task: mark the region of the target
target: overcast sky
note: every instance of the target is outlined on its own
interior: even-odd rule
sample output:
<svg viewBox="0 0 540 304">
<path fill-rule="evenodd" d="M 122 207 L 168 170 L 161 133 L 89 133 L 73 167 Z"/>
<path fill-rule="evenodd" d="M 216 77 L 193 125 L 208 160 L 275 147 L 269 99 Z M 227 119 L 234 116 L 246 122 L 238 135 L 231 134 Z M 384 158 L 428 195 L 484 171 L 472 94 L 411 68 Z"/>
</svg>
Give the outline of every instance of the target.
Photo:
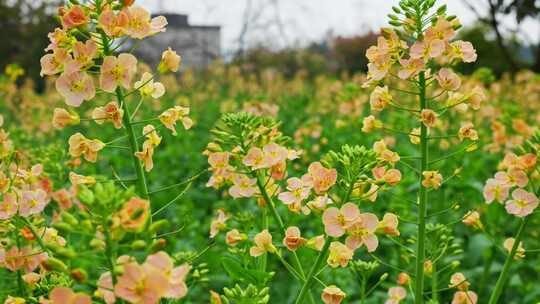
<svg viewBox="0 0 540 304">
<path fill-rule="evenodd" d="M 252 30 L 248 38 L 251 45 L 260 43 L 271 44 L 278 47 L 299 43 L 303 44 L 323 38 L 328 31 L 332 31 L 335 35 L 347 36 L 366 32 L 370 30 L 376 30 L 386 25 L 387 20 L 386 15 L 391 11 L 391 7 L 397 4 L 399 0 L 276 0 L 279 4 L 278 10 L 284 32 L 272 21 L 276 15 L 274 7 L 261 8 L 271 0 L 253 0 L 253 15 L 258 11 L 264 12 L 257 22 L 258 26 Z M 184 13 L 189 15 L 189 23 L 197 25 L 220 25 L 222 29 L 222 48 L 224 52 L 237 48 L 237 39 L 242 28 L 242 22 L 247 0 L 140 0 L 137 2 L 156 13 L 162 9 L 168 12 Z M 476 16 L 459 0 L 439 0 L 440 4 L 446 3 L 450 14 L 458 15 L 465 25 L 473 23 Z M 540 27 L 538 22 L 529 21 L 522 24 L 527 40 L 537 41 L 540 36 Z M 505 21 L 509 28 L 515 28 L 515 24 L 509 19 Z M 476 3 L 485 3 L 484 0 L 467 0 Z M 274 24 L 267 28 L 266 23 Z"/>
</svg>

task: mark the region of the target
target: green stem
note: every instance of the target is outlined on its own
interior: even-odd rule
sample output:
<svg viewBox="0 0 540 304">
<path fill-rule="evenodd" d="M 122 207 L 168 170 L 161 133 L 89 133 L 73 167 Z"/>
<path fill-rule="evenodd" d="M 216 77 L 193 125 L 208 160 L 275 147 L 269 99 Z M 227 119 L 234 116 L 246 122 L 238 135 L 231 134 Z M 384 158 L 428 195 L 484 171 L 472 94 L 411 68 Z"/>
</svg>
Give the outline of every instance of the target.
<svg viewBox="0 0 540 304">
<path fill-rule="evenodd" d="M 510 252 L 507 256 L 504 264 L 503 269 L 499 277 L 495 286 L 494 292 L 492 293 L 490 298 L 488 304 L 494 304 L 498 303 L 498 301 L 506 284 L 514 258 L 522 238 L 523 232 L 528 222 L 530 217 L 526 217 L 521 223 L 517 233 L 514 239 L 515 239 L 513 246 Z"/>
<path fill-rule="evenodd" d="M 360 303 L 363 304 L 365 304 L 366 298 L 366 290 L 367 278 L 363 275 L 362 274 L 361 291 L 361 299 Z"/>
<path fill-rule="evenodd" d="M 117 280 L 115 272 L 113 243 L 111 236 L 106 223 L 103 226 L 104 230 L 106 247 L 105 248 L 106 258 L 109 270 L 113 284 L 113 286 L 116 284 Z"/>
<path fill-rule="evenodd" d="M 424 276 L 425 246 L 426 240 L 426 220 L 427 210 L 428 192 L 426 188 L 422 186 L 423 175 L 420 175 L 419 180 L 420 188 L 419 186 L 418 215 L 418 221 L 417 244 L 416 252 L 415 291 L 415 304 L 423 304 Z M 420 136 L 421 142 L 421 165 L 420 172 L 428 171 L 428 156 L 429 152 L 428 143 L 428 131 L 426 126 L 421 122 L 421 132 Z M 426 85 L 425 72 L 421 72 L 419 76 L 419 97 L 421 110 L 428 108 L 426 96 Z"/>
<path fill-rule="evenodd" d="M 118 103 L 122 105 L 124 112 L 123 118 L 123 122 L 126 132 L 128 136 L 131 153 L 131 158 L 132 158 L 137 177 L 137 191 L 140 196 L 145 199 L 149 199 L 147 182 L 146 181 L 146 174 L 142 165 L 139 159 L 134 154 L 139 151 L 139 146 L 135 132 L 131 121 L 129 108 L 126 102 L 125 102 L 123 93 L 121 88 L 117 88 L 116 93 Z"/>
<path fill-rule="evenodd" d="M 325 258 L 329 249 L 331 242 L 328 238 L 325 242 L 325 243 L 323 248 L 319 254 L 304 283 L 302 287 L 295 303 L 298 304 L 302 304 L 305 297 L 311 287 L 312 283 L 317 272 Z"/>
<path fill-rule="evenodd" d="M 432 266 L 433 267 L 432 272 L 433 270 L 432 277 L 432 302 L 434 303 L 438 303 L 438 281 L 437 264 L 435 261 Z"/>
</svg>

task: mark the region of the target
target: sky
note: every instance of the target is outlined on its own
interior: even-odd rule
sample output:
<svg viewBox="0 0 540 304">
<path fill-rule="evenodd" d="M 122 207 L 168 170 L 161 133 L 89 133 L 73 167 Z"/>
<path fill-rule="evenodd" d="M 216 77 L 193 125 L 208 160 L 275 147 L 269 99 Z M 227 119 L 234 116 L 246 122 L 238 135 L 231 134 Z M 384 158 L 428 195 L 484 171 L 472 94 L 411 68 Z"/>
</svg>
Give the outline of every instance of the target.
<svg viewBox="0 0 540 304">
<path fill-rule="evenodd" d="M 335 35 L 348 36 L 367 32 L 371 30 L 376 31 L 382 26 L 386 25 L 387 19 L 386 15 L 391 12 L 391 7 L 399 2 L 398 0 L 274 0 L 278 3 L 277 7 L 267 5 L 273 0 L 252 0 L 251 18 L 255 20 L 246 37 L 249 45 L 264 44 L 279 48 L 298 44 L 303 45 L 313 41 L 321 41 L 330 31 Z M 188 14 L 190 25 L 221 25 L 222 49 L 224 53 L 234 50 L 238 47 L 238 38 L 242 28 L 246 3 L 250 0 L 139 0 L 138 3 L 154 12 L 164 11 Z M 459 17 L 463 24 L 468 25 L 474 22 L 476 16 L 463 4 L 462 0 L 439 0 L 439 4 L 447 4 L 449 14 L 454 14 Z M 537 41 L 540 37 L 540 23 L 529 20 L 522 24 L 525 41 Z M 507 18 L 504 24 L 509 28 L 516 28 L 512 18 Z M 481 3 L 485 0 L 466 0 L 475 3 Z M 276 16 L 279 16 L 281 27 L 276 24 Z M 483 11 L 484 7 L 477 5 L 479 10 Z"/>
</svg>

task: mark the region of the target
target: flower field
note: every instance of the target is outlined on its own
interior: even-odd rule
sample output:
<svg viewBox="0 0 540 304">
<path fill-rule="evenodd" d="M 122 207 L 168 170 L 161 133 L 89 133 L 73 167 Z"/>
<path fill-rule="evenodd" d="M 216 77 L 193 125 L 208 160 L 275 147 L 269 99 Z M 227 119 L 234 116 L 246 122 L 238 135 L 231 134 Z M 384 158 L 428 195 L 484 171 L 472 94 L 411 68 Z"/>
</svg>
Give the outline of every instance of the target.
<svg viewBox="0 0 540 304">
<path fill-rule="evenodd" d="M 182 50 L 164 49 L 158 66 L 148 66 L 122 46 L 129 39 L 144 39 L 167 30 L 165 17 L 151 17 L 147 10 L 128 0 L 94 0 L 91 5 L 69 0 L 58 12 L 59 27 L 49 35 L 50 45 L 41 55 L 41 71 L 47 86 L 39 94 L 18 65 L 10 65 L 0 77 L 0 300 L 4 304 L 163 303 L 263 304 L 268 303 L 374 303 L 531 304 L 540 302 L 540 249 L 538 208 L 540 191 L 540 132 L 540 77 L 527 70 L 497 79 L 489 69 L 479 69 L 469 76 L 456 73 L 456 66 L 474 63 L 479 56 L 471 43 L 456 38 L 462 25 L 434 0 L 401 0 L 389 17 L 389 25 L 367 53 L 369 73 L 349 76 L 311 75 L 301 71 L 289 78 L 273 69 L 254 72 L 245 66 L 217 61 L 206 71 L 180 70 Z"/>
</svg>

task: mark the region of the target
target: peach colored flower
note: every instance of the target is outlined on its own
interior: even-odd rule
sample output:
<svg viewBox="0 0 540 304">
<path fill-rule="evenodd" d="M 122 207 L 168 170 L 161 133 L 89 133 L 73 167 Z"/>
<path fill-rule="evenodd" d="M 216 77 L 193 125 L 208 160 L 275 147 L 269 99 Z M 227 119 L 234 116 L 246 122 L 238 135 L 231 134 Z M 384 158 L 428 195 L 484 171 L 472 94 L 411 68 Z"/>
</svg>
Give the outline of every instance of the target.
<svg viewBox="0 0 540 304">
<path fill-rule="evenodd" d="M 380 112 L 381 111 L 388 106 L 388 104 L 392 103 L 393 98 L 389 91 L 387 86 L 382 87 L 378 86 L 373 90 L 373 91 L 370 96 L 370 103 L 372 111 Z"/>
<path fill-rule="evenodd" d="M 137 39 L 143 39 L 149 36 L 155 35 L 160 32 L 164 32 L 167 21 L 165 17 L 161 16 L 156 17 L 151 19 L 151 16 L 149 12 L 143 8 L 138 6 L 131 6 L 124 10 L 128 18 L 128 22 L 124 29 L 125 33 L 132 38 Z"/>
<path fill-rule="evenodd" d="M 181 57 L 173 50 L 170 47 L 162 53 L 162 55 L 161 60 L 159 64 L 158 69 L 161 73 L 165 73 L 169 71 L 174 72 L 178 72 L 181 62 Z"/>
<path fill-rule="evenodd" d="M 380 166 L 380 167 L 373 168 L 372 173 L 374 177 L 377 181 L 382 181 L 386 183 L 391 186 L 394 186 L 398 184 L 401 180 L 402 176 L 400 171 L 396 169 L 393 169 L 387 170 L 386 167 Z"/>
<path fill-rule="evenodd" d="M 329 250 L 329 254 L 327 260 L 327 264 L 331 267 L 336 269 L 339 265 L 343 268 L 347 267 L 348 263 L 351 261 L 354 254 L 354 251 L 347 246 L 337 241 L 335 241 L 330 244 Z"/>
<path fill-rule="evenodd" d="M 328 205 L 333 203 L 331 199 L 327 196 L 316 196 L 316 197 L 307 203 L 306 206 L 309 208 L 303 210 L 306 215 L 310 214 L 312 209 L 313 210 L 319 212 L 321 212 L 325 210 Z"/>
<path fill-rule="evenodd" d="M 522 189 L 517 189 L 512 192 L 512 197 L 514 199 L 507 201 L 505 207 L 508 213 L 515 215 L 519 217 L 524 217 L 530 214 L 538 207 L 539 201 L 534 193 L 528 192 Z"/>
<path fill-rule="evenodd" d="M 217 212 L 218 213 L 217 217 L 213 220 L 212 219 L 210 230 L 210 238 L 212 238 L 216 237 L 218 233 L 226 228 L 226 222 L 229 218 L 229 217 L 225 212 L 223 209 L 218 209 Z"/>
<path fill-rule="evenodd" d="M 266 167 L 263 151 L 259 148 L 257 147 L 253 147 L 251 148 L 250 148 L 246 155 L 242 160 L 243 164 L 255 170 L 261 169 Z"/>
<path fill-rule="evenodd" d="M 133 262 L 124 265 L 124 272 L 118 279 L 117 283 L 114 287 L 115 295 L 119 298 L 131 303 L 144 304 L 157 304 L 168 290 L 169 284 L 168 280 L 164 273 L 156 269 L 149 269 Z"/>
<path fill-rule="evenodd" d="M 459 291 L 455 293 L 451 304 L 476 304 L 478 299 L 478 298 L 477 294 L 472 291 Z"/>
<path fill-rule="evenodd" d="M 250 197 L 259 192 L 256 186 L 256 179 L 252 179 L 245 175 L 239 174 L 233 178 L 233 186 L 229 189 L 229 193 L 233 198 Z"/>
<path fill-rule="evenodd" d="M 131 88 L 132 79 L 137 70 L 137 59 L 133 55 L 126 53 L 121 53 L 118 57 L 108 56 L 104 58 L 101 68 L 100 79 L 99 78 L 101 90 L 111 93 L 115 92 L 117 87 L 121 86 L 127 89 Z"/>
<path fill-rule="evenodd" d="M 229 164 L 230 157 L 230 153 L 228 152 L 213 152 L 208 155 L 208 162 L 212 171 L 218 172 L 226 170 L 229 170 L 231 166 Z"/>
<path fill-rule="evenodd" d="M 527 153 L 527 154 L 520 156 L 519 155 L 518 161 L 519 167 L 526 170 L 533 169 L 537 163 L 538 159 L 538 158 L 535 154 L 531 153 Z"/>
<path fill-rule="evenodd" d="M 481 87 L 477 86 L 475 86 L 469 96 L 468 102 L 474 110 L 479 110 L 483 101 L 487 100 L 487 97 L 485 92 Z"/>
<path fill-rule="evenodd" d="M 369 253 L 375 251 L 378 246 L 378 240 L 375 234 L 379 223 L 377 216 L 371 213 L 362 213 L 352 224 L 347 227 L 347 232 L 348 236 L 345 241 L 346 245 L 354 251 L 362 246 L 366 246 Z"/>
<path fill-rule="evenodd" d="M 3 266 L 9 270 L 13 272 L 19 270 L 23 270 L 28 273 L 29 272 L 33 272 L 40 264 L 48 259 L 47 253 L 37 253 L 42 251 L 39 249 L 34 249 L 30 246 L 26 246 L 21 248 L 14 246 L 5 252 Z"/>
<path fill-rule="evenodd" d="M 76 133 L 70 137 L 68 141 L 69 145 L 69 154 L 73 157 L 80 157 L 82 154 L 87 161 L 92 162 L 96 162 L 97 158 L 97 153 L 105 147 L 105 144 L 99 140 L 96 139 L 92 140 L 88 139 L 80 133 Z"/>
<path fill-rule="evenodd" d="M 9 219 L 14 216 L 17 212 L 18 208 L 17 197 L 14 193 L 5 193 L 3 196 L 3 200 L 0 204 L 0 220 L 5 220 Z"/>
<path fill-rule="evenodd" d="M 288 154 L 289 156 L 289 151 L 285 148 L 281 146 L 274 143 L 269 143 L 263 147 L 264 159 L 264 164 L 266 168 L 275 166 L 287 160 Z"/>
<path fill-rule="evenodd" d="M 439 16 L 436 21 L 435 25 L 429 27 L 426 31 L 424 36 L 426 41 L 430 41 L 438 39 L 438 40 L 447 41 L 455 37 L 456 33 L 454 29 L 453 24 L 449 21 L 443 16 Z"/>
<path fill-rule="evenodd" d="M 76 41 L 73 45 L 73 58 L 79 66 L 84 67 L 90 66 L 93 62 L 93 60 L 96 56 L 98 51 L 98 47 L 96 43 L 92 40 L 88 40 L 84 43 L 80 41 Z"/>
<path fill-rule="evenodd" d="M 190 108 L 186 107 L 179 106 L 175 106 L 175 107 L 168 109 L 162 113 L 159 117 L 160 120 L 165 127 L 171 130 L 173 135 L 175 136 L 177 135 L 176 128 L 176 122 L 180 119 L 185 130 L 190 129 L 193 125 L 193 121 L 187 116 L 190 112 Z"/>
<path fill-rule="evenodd" d="M 450 279 L 450 283 L 448 287 L 451 288 L 456 288 L 463 291 L 467 290 L 469 288 L 470 284 L 467 280 L 464 274 L 460 272 L 457 272 L 452 275 Z"/>
<path fill-rule="evenodd" d="M 511 187 L 502 181 L 497 179 L 491 178 L 486 183 L 484 187 L 483 194 L 487 204 L 491 204 L 494 200 L 502 203 L 508 198 L 510 189 Z"/>
<path fill-rule="evenodd" d="M 310 191 L 310 186 L 305 184 L 301 179 L 295 177 L 287 179 L 287 189 L 288 191 L 280 193 L 278 197 L 283 203 L 287 205 L 294 204 L 298 204 L 302 203 L 305 199 L 309 197 Z"/>
<path fill-rule="evenodd" d="M 96 183 L 96 179 L 92 176 L 86 176 L 77 174 L 74 172 L 70 172 L 69 175 L 69 179 L 72 185 L 76 186 L 79 185 L 93 185 Z"/>
<path fill-rule="evenodd" d="M 325 243 L 325 237 L 324 235 L 321 235 L 313 237 L 309 239 L 308 239 L 305 245 L 307 247 L 317 251 L 321 251 L 322 250 Z"/>
<path fill-rule="evenodd" d="M 121 210 L 116 214 L 118 218 L 120 226 L 125 229 L 129 231 L 140 231 L 145 225 L 148 219 L 149 215 L 150 202 L 137 197 L 132 197 L 131 199 L 124 203 Z"/>
<path fill-rule="evenodd" d="M 461 84 L 461 80 L 457 74 L 455 73 L 450 69 L 446 68 L 442 68 L 436 76 L 436 78 L 441 88 L 445 90 L 446 91 L 456 91 L 460 88 Z"/>
<path fill-rule="evenodd" d="M 422 182 L 422 185 L 426 188 L 432 188 L 437 189 L 441 186 L 442 182 L 442 175 L 437 171 L 423 171 L 422 174 L 424 178 Z"/>
<path fill-rule="evenodd" d="M 425 62 L 422 58 L 418 58 L 416 59 L 400 59 L 399 63 L 402 67 L 403 68 L 398 71 L 398 76 L 399 78 L 404 80 L 417 75 L 420 71 L 424 70 L 425 66 Z"/>
<path fill-rule="evenodd" d="M 437 118 L 438 116 L 436 112 L 430 109 L 425 109 L 421 111 L 420 115 L 420 119 L 423 124 L 427 127 L 431 128 L 434 127 L 437 121 Z"/>
<path fill-rule="evenodd" d="M 310 182 L 316 194 L 320 195 L 327 192 L 336 182 L 337 178 L 337 171 L 332 168 L 330 169 L 324 168 L 320 162 L 315 162 L 310 164 L 308 168 L 308 172 L 302 179 L 306 182 Z"/>
<path fill-rule="evenodd" d="M 85 101 L 93 99 L 95 96 L 95 89 L 93 79 L 85 72 L 68 69 L 58 77 L 55 83 L 56 89 L 63 98 L 64 96 L 66 104 L 74 107 L 78 107 Z"/>
<path fill-rule="evenodd" d="M 5 304 L 25 304 L 27 303 L 25 299 L 20 297 L 16 297 L 8 296 L 7 297 L 4 303 Z"/>
<path fill-rule="evenodd" d="M 468 122 L 463 124 L 459 130 L 458 135 L 459 139 L 462 141 L 465 139 L 469 139 L 473 141 L 477 141 L 478 139 L 478 132 L 474 129 L 474 125 L 472 123 Z"/>
<path fill-rule="evenodd" d="M 518 246 L 515 254 L 514 259 L 520 259 L 525 258 L 525 252 L 526 252 L 523 246 L 523 242 L 520 242 Z M 515 239 L 513 238 L 507 238 L 503 243 L 503 247 L 505 248 L 508 253 L 510 253 L 515 243 Z"/>
<path fill-rule="evenodd" d="M 384 140 L 380 140 L 380 141 L 375 142 L 373 146 L 373 150 L 377 153 L 378 159 L 382 160 L 391 164 L 393 164 L 397 163 L 400 159 L 400 157 L 398 153 L 394 152 L 387 148 L 387 146 Z"/>
<path fill-rule="evenodd" d="M 399 221 L 398 217 L 395 214 L 391 213 L 386 213 L 383 217 L 382 221 L 380 221 L 378 225 L 377 230 L 380 230 L 382 233 L 393 236 L 397 236 L 396 237 L 400 235 L 400 233 L 398 229 Z"/>
<path fill-rule="evenodd" d="M 99 27 L 109 36 L 116 37 L 123 35 L 126 27 L 129 21 L 129 18 L 125 11 L 120 11 L 117 15 L 110 9 L 105 9 L 99 17 L 98 22 Z"/>
<path fill-rule="evenodd" d="M 40 59 L 41 69 L 40 76 L 49 75 L 54 75 L 62 72 L 64 65 L 68 60 L 70 58 L 67 50 L 62 48 L 54 49 L 53 54 L 46 54 Z"/>
<path fill-rule="evenodd" d="M 69 29 L 85 25 L 90 21 L 89 17 L 86 14 L 84 10 L 81 6 L 77 5 L 74 5 L 67 11 L 63 14 L 62 19 L 62 25 L 66 30 Z"/>
<path fill-rule="evenodd" d="M 135 83 L 135 88 L 139 90 L 140 94 L 144 97 L 149 96 L 155 99 L 162 97 L 165 93 L 165 88 L 162 83 L 158 82 L 154 82 L 154 78 L 152 74 L 148 72 L 144 72 L 140 80 Z"/>
<path fill-rule="evenodd" d="M 465 225 L 479 229 L 483 229 L 483 225 L 480 219 L 480 214 L 476 211 L 468 211 L 464 216 L 462 221 Z"/>
<path fill-rule="evenodd" d="M 226 241 L 227 245 L 231 246 L 235 246 L 239 243 L 243 241 L 247 240 L 247 235 L 239 232 L 237 229 L 232 229 L 231 231 L 227 232 L 226 237 Z"/>
<path fill-rule="evenodd" d="M 517 186 L 521 188 L 526 187 L 529 182 L 528 176 L 527 175 L 523 170 L 519 169 L 511 169 L 507 172 L 497 172 L 495 175 L 495 179 L 499 181 L 501 183 L 505 185 L 510 187 Z"/>
<path fill-rule="evenodd" d="M 391 287 L 388 291 L 388 298 L 385 302 L 385 304 L 398 304 L 407 297 L 407 293 L 406 289 L 400 286 L 395 286 L 397 287 Z"/>
<path fill-rule="evenodd" d="M 45 191 L 41 189 L 38 189 L 30 191 L 28 190 L 22 192 L 21 197 L 19 201 L 19 215 L 26 217 L 37 214 L 41 213 L 47 205 L 49 203 L 50 199 Z"/>
<path fill-rule="evenodd" d="M 325 227 L 325 231 L 327 235 L 335 237 L 339 237 L 345 234 L 346 229 L 352 225 L 356 221 L 360 215 L 360 210 L 359 212 L 358 206 L 352 203 L 346 203 L 339 209 L 335 207 L 332 207 L 325 210 L 322 217 L 322 220 Z"/>
<path fill-rule="evenodd" d="M 161 251 L 148 256 L 143 266 L 148 274 L 153 271 L 157 271 L 165 276 L 168 281 L 167 287 L 163 295 L 164 298 L 179 299 L 185 297 L 188 291 L 188 288 L 185 281 L 187 275 L 191 269 L 191 265 L 185 264 L 174 268 L 174 263 L 170 256 L 165 251 Z"/>
<path fill-rule="evenodd" d="M 79 115 L 75 113 L 71 113 L 64 109 L 60 108 L 55 108 L 54 110 L 53 119 L 52 123 L 54 128 L 58 129 L 62 129 L 70 125 L 77 125 L 80 123 L 80 119 Z"/>
<path fill-rule="evenodd" d="M 96 293 L 97 297 L 102 298 L 105 302 L 107 304 L 112 304 L 116 303 L 116 297 L 114 293 L 114 289 L 113 284 L 112 277 L 110 272 L 106 272 L 102 274 L 101 274 L 97 282 L 97 291 Z"/>
<path fill-rule="evenodd" d="M 410 277 L 407 273 L 403 272 L 400 272 L 398 276 L 397 283 L 397 284 L 402 285 L 407 285 L 411 282 L 411 278 Z"/>
<path fill-rule="evenodd" d="M 321 295 L 321 298 L 324 304 L 340 304 L 346 296 L 346 294 L 340 289 L 334 285 L 330 285 L 330 286 L 325 287 Z"/>
<path fill-rule="evenodd" d="M 367 133 L 369 133 L 376 129 L 382 128 L 383 126 L 383 122 L 377 119 L 372 115 L 369 116 L 368 116 L 363 119 L 363 123 L 362 132 Z"/>
<path fill-rule="evenodd" d="M 148 140 L 144 142 L 142 147 L 142 151 L 135 152 L 134 154 L 138 159 L 144 163 L 145 171 L 149 172 L 153 169 L 154 163 L 153 164 L 154 145 Z"/>
<path fill-rule="evenodd" d="M 295 226 L 291 226 L 286 229 L 285 236 L 283 240 L 283 244 L 291 251 L 295 251 L 296 250 L 300 247 L 304 245 L 307 241 L 305 238 L 301 237 L 301 233 L 299 228 Z"/>
<path fill-rule="evenodd" d="M 92 114 L 92 118 L 96 123 L 101 125 L 105 122 L 112 122 L 116 129 L 120 129 L 122 126 L 122 118 L 124 113 L 123 109 L 120 109 L 117 103 L 113 101 L 114 102 L 110 102 L 103 107 L 97 107 L 93 110 Z"/>
<path fill-rule="evenodd" d="M 460 60 L 466 63 L 471 63 L 476 61 L 477 57 L 476 51 L 471 43 L 459 40 L 451 43 L 450 52 L 449 57 L 453 60 Z"/>
<path fill-rule="evenodd" d="M 435 39 L 430 41 L 418 41 L 413 44 L 410 49 L 410 55 L 411 59 L 420 59 L 429 60 L 430 58 L 434 58 L 438 57 L 442 55 L 446 48 L 445 42 L 439 39 Z"/>
<path fill-rule="evenodd" d="M 153 125 L 149 124 L 143 128 L 143 130 L 142 135 L 146 137 L 146 142 L 147 142 L 153 146 L 158 146 L 161 142 L 162 138 L 159 135 L 156 129 Z"/>
<path fill-rule="evenodd" d="M 254 257 L 257 257 L 262 255 L 265 253 L 276 253 L 277 251 L 276 247 L 272 244 L 272 235 L 267 231 L 269 230 L 265 229 L 254 237 L 254 240 L 255 246 L 251 247 L 250 250 L 250 255 Z"/>
<path fill-rule="evenodd" d="M 91 297 L 83 293 L 75 293 L 71 288 L 65 287 L 56 287 L 49 293 L 49 300 L 43 300 L 39 302 L 42 304 L 92 304 Z"/>
</svg>

